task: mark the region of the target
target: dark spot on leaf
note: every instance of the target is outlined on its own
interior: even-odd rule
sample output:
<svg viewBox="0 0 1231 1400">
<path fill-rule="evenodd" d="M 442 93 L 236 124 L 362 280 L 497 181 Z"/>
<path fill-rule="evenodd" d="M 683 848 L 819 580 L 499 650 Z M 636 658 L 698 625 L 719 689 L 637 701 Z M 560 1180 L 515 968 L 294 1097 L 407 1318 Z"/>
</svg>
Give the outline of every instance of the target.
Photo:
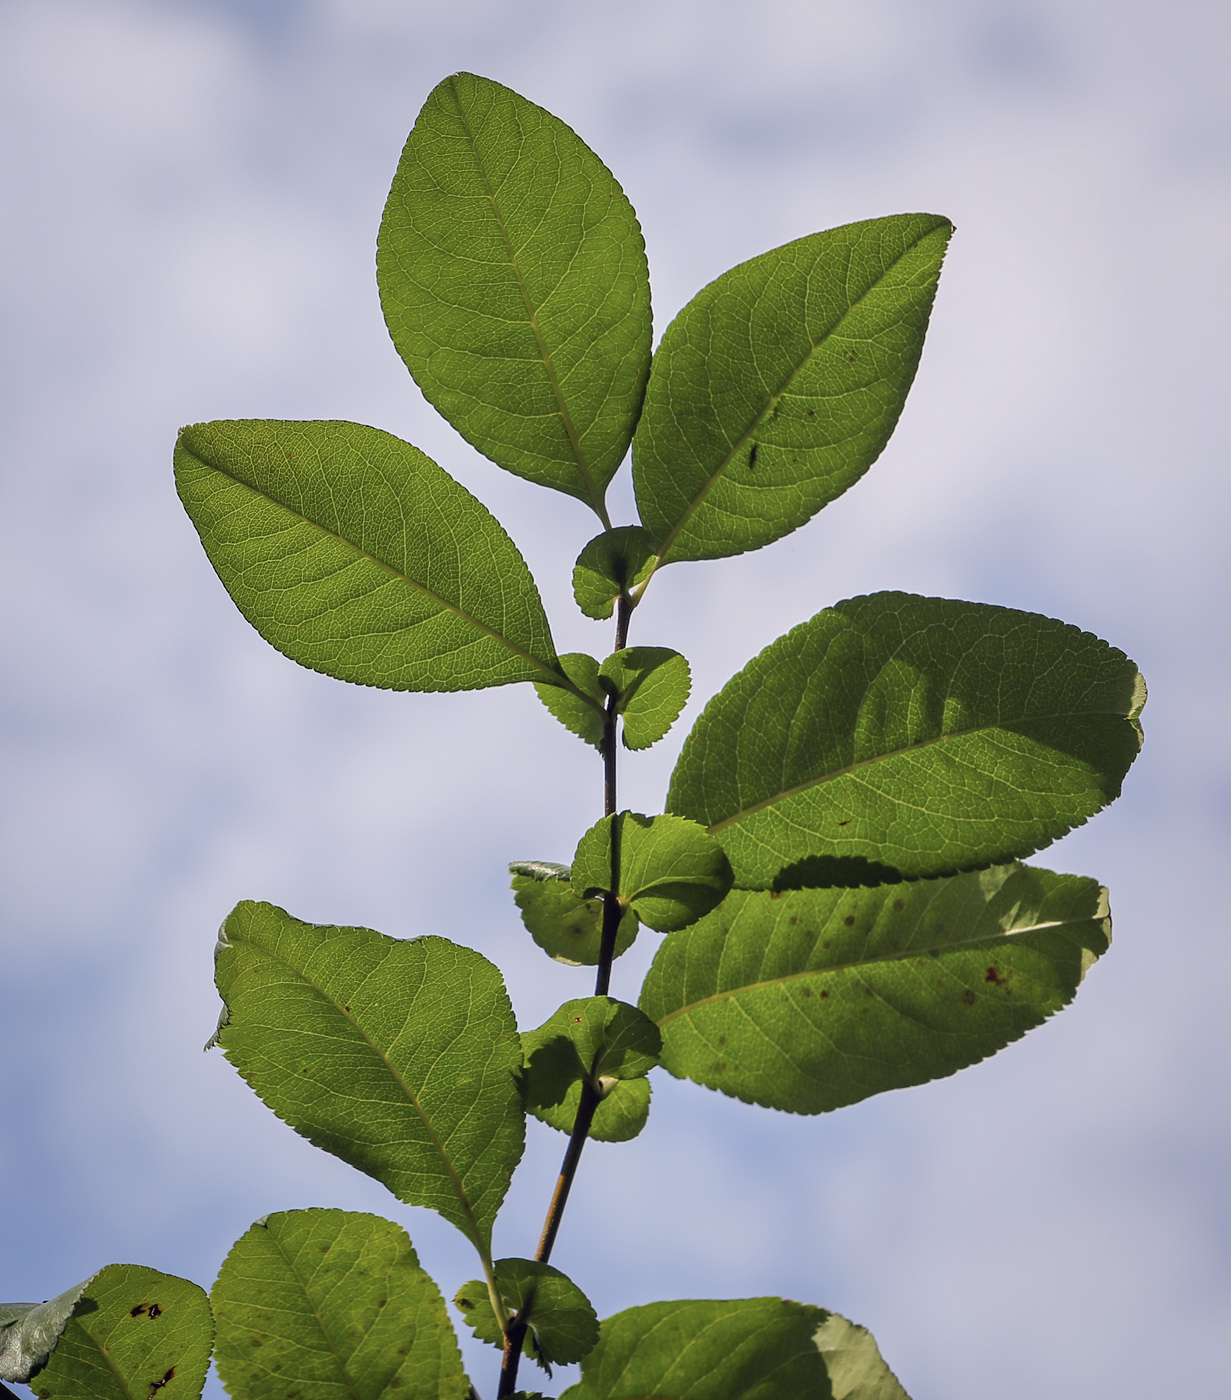
<svg viewBox="0 0 1231 1400">
<path fill-rule="evenodd" d="M 408 1355 L 408 1347 L 398 1347 L 397 1350 L 397 1355 L 404 1356 Z"/>
<path fill-rule="evenodd" d="M 721 1046 L 727 1044 L 727 1037 L 724 1035 L 719 1035 L 717 1043 Z"/>
<path fill-rule="evenodd" d="M 383 1309 L 388 1304 L 388 1299 L 383 1298 L 378 1301 L 377 1308 Z"/>
<path fill-rule="evenodd" d="M 802 991 L 802 995 L 807 998 L 809 998 L 813 995 L 811 988 L 805 987 L 801 989 Z"/>
<path fill-rule="evenodd" d="M 844 918 L 844 925 L 847 927 L 852 927 L 855 923 L 855 918 L 853 915 L 849 915 Z"/>
<path fill-rule="evenodd" d="M 844 819 L 836 823 L 840 826 L 844 826 L 850 823 L 851 819 Z"/>
<path fill-rule="evenodd" d="M 789 919 L 789 925 L 794 926 L 798 923 L 798 917 L 793 915 Z"/>
<path fill-rule="evenodd" d="M 904 907 L 904 902 L 900 899 L 895 899 L 893 902 L 893 908 L 896 912 L 900 912 Z"/>
<path fill-rule="evenodd" d="M 1005 984 L 1008 980 L 1007 976 L 1002 976 L 994 966 L 987 969 L 985 980 L 999 986 Z"/>
<path fill-rule="evenodd" d="M 976 997 L 975 992 L 971 989 L 966 989 L 962 994 L 961 1000 L 968 1006 L 974 1004 Z"/>
<path fill-rule="evenodd" d="M 130 1310 L 130 1317 L 138 1317 L 145 1313 L 146 1309 L 146 1305 L 140 1304 Z"/>
<path fill-rule="evenodd" d="M 348 1005 L 344 1005 L 343 1009 L 346 1014 L 350 1014 L 352 1008 Z"/>
<path fill-rule="evenodd" d="M 748 467 L 750 470 L 755 467 L 758 449 L 758 444 L 754 442 L 751 447 L 748 462 Z"/>
<path fill-rule="evenodd" d="M 720 1073 L 726 1070 L 726 1061 L 719 1061 L 712 1064 L 710 1069 L 712 1073 Z"/>
<path fill-rule="evenodd" d="M 174 1366 L 166 1371 L 161 1379 L 151 1382 L 150 1397 L 155 1396 L 159 1390 L 163 1389 L 175 1376 L 176 1372 Z"/>
<path fill-rule="evenodd" d="M 149 1306 L 148 1311 L 148 1315 L 151 1319 L 155 1319 L 159 1317 L 163 1314 L 163 1310 L 159 1304 L 155 1303 Z"/>
<path fill-rule="evenodd" d="M 820 994 L 822 999 L 828 998 L 829 994 L 828 990 L 822 990 Z"/>
<path fill-rule="evenodd" d="M 809 409 L 807 411 L 807 415 L 810 419 L 815 417 L 815 410 Z"/>
<path fill-rule="evenodd" d="M 869 987 L 865 987 L 865 995 L 870 997 L 874 995 L 873 990 Z"/>
<path fill-rule="evenodd" d="M 772 899 L 777 899 L 781 897 L 782 891 L 778 890 L 771 890 L 769 893 L 769 897 Z"/>
<path fill-rule="evenodd" d="M 822 940 L 822 947 L 828 949 L 831 945 L 831 940 Z"/>
<path fill-rule="evenodd" d="M 258 1337 L 253 1337 L 250 1342 L 250 1345 L 255 1348 L 261 1348 L 264 1344 L 262 1339 Z"/>
<path fill-rule="evenodd" d="M 847 351 L 845 357 L 848 363 L 855 363 L 858 358 L 857 352 L 852 349 Z"/>
</svg>

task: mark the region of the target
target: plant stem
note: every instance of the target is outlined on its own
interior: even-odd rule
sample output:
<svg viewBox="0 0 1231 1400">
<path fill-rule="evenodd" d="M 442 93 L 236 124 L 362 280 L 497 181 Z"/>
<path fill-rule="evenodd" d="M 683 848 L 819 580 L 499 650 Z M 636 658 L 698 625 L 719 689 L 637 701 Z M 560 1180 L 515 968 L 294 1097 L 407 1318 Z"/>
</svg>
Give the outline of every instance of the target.
<svg viewBox="0 0 1231 1400">
<path fill-rule="evenodd" d="M 548 1263 L 600 1096 L 589 1077 L 582 1082 L 578 1110 L 534 1258 L 538 1262 Z M 596 997 L 608 994 L 616 940 L 623 911 L 617 893 L 619 886 L 619 830 L 613 822 L 611 848 L 611 892 L 605 896 L 603 923 L 595 990 Z M 617 810 L 618 726 L 617 696 L 611 694 L 606 703 L 601 751 L 604 767 L 604 816 L 614 816 Z M 506 1327 L 497 1400 L 505 1400 L 514 1393 L 527 1323 L 515 1321 Z M 617 603 L 615 646 L 617 652 L 626 646 L 632 604 L 622 591 Z"/>
</svg>

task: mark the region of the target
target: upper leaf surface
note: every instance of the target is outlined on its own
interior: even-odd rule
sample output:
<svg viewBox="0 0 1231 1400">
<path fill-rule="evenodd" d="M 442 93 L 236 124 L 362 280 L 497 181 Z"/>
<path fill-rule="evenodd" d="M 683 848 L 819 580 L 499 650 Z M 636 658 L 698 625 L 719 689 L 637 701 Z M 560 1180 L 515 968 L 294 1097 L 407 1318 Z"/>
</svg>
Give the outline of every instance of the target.
<svg viewBox="0 0 1231 1400">
<path fill-rule="evenodd" d="M 529 1324 L 523 1349 L 548 1370 L 555 1364 L 574 1364 L 590 1352 L 599 1338 L 599 1324 L 595 1312 L 579 1286 L 551 1264 L 519 1258 L 508 1258 L 495 1261 L 495 1274 L 500 1294 L 514 1322 Z M 461 1289 L 454 1300 L 479 1340 L 502 1347 L 505 1334 L 496 1325 L 484 1283 L 475 1280 Z"/>
<path fill-rule="evenodd" d="M 640 517 L 657 545 L 661 561 L 720 558 L 766 545 L 797 528 L 858 480 L 883 449 L 896 423 L 916 370 L 952 224 L 938 216 L 914 213 L 858 223 L 805 237 L 739 265 L 699 292 L 668 327 L 656 355 L 634 444 L 633 472 Z"/>
<path fill-rule="evenodd" d="M 573 889 L 584 898 L 594 891 L 611 893 L 613 840 L 618 841 L 619 873 L 617 897 L 638 914 L 643 922 L 659 932 L 685 927 L 718 904 L 731 887 L 731 867 L 719 844 L 695 823 L 670 816 L 648 817 L 628 811 L 602 819 L 581 838 L 571 870 Z"/>
<path fill-rule="evenodd" d="M 463 1400 L 470 1394 L 456 1340 L 437 1286 L 422 1269 L 403 1228 L 374 1215 L 323 1209 L 277 1212 L 252 1227 L 228 1253 L 211 1296 L 218 1332 L 216 1359 L 220 1375 L 230 1394 L 249 1400 L 285 1400 L 289 1385 L 302 1400 L 385 1400 L 396 1393 L 428 1400 Z"/>
<path fill-rule="evenodd" d="M 775 642 L 737 674 L 709 704 L 686 741 L 671 781 L 667 808 L 704 824 L 720 839 L 742 888 L 845 882 L 837 878 L 803 878 L 810 864 L 866 868 L 874 878 L 931 876 L 1027 856 L 1112 802 L 1142 740 L 1136 717 L 1144 703 L 1144 682 L 1121 651 L 1065 623 L 1006 608 L 883 592 L 849 600 L 820 613 Z"/>
<path fill-rule="evenodd" d="M 887 1091 L 941 1078 L 993 1054 L 1069 1003 L 1088 967 L 1108 947 L 1110 930 L 1105 893 L 1094 880 L 1012 865 L 940 879 L 868 888 L 733 892 L 717 912 L 663 942 L 643 986 L 640 1005 L 662 1027 L 664 1068 L 748 1102 L 799 1113 L 821 1113 Z"/>
<path fill-rule="evenodd" d="M 90 1279 L 54 1298 L 38 1304 L 28 1303 L 0 1304 L 0 1381 L 24 1382 L 41 1369 L 56 1346 L 78 1300 L 89 1286 Z"/>
<path fill-rule="evenodd" d="M 343 680 L 401 690 L 442 691 L 473 689 L 526 680 L 559 680 L 557 661 L 542 603 L 524 561 L 507 534 L 481 503 L 415 447 L 376 429 L 346 422 L 287 422 L 252 420 L 193 425 L 182 430 L 175 452 L 177 489 L 216 571 L 243 614 L 272 645 L 298 663 Z"/>
<path fill-rule="evenodd" d="M 166 1395 L 191 1400 L 202 1393 L 213 1345 L 214 1325 L 205 1291 L 190 1281 L 136 1265 L 110 1265 L 92 1277 L 81 1292 L 46 1365 L 29 1383 L 40 1400 L 139 1400 Z"/>
<path fill-rule="evenodd" d="M 742 1300 L 661 1302 L 627 1310 L 603 1321 L 598 1345 L 582 1362 L 582 1380 L 564 1392 L 560 1400 L 833 1400 L 825 1362 L 812 1337 L 828 1315 L 822 1309 L 774 1298 Z"/>
<path fill-rule="evenodd" d="M 467 440 L 499 465 L 529 480 L 565 492 L 591 505 L 606 523 L 603 493 L 628 448 L 648 375 L 651 329 L 648 271 L 641 231 L 631 206 L 611 173 L 577 135 L 557 118 L 498 83 L 460 72 L 433 89 L 406 143 L 382 221 L 377 252 L 378 279 L 386 321 L 394 344 L 427 398 Z"/>
<path fill-rule="evenodd" d="M 901 1385 L 885 1363 L 873 1337 L 868 1330 L 836 1314 L 830 1314 L 817 1330 L 814 1340 L 826 1363 L 834 1400 L 909 1400 Z"/>
<path fill-rule="evenodd" d="M 523 1147 L 524 1118 L 517 1081 L 522 1059 L 512 1009 L 498 970 L 478 953 L 436 936 L 397 941 L 369 929 L 306 925 L 272 905 L 243 902 L 227 918 L 217 952 L 216 983 L 227 1008 L 218 1038 L 227 1056 L 270 1108 L 310 1141 L 379 1180 L 403 1202 L 435 1208 L 483 1249 Z"/>
</svg>

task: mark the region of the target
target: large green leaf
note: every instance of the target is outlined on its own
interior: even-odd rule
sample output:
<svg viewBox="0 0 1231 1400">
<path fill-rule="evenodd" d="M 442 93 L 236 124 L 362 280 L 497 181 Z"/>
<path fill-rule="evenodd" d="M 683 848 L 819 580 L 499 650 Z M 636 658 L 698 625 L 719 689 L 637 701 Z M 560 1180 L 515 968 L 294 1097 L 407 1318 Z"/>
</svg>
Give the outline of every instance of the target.
<svg viewBox="0 0 1231 1400">
<path fill-rule="evenodd" d="M 415 1400 L 463 1400 L 470 1393 L 458 1347 L 439 1289 L 422 1268 L 403 1228 L 373 1215 L 327 1209 L 278 1212 L 253 1225 L 228 1253 L 211 1296 L 217 1327 L 217 1366 L 229 1394 L 249 1400 L 381 1400 L 400 1395 Z"/>
<path fill-rule="evenodd" d="M 376 257 L 384 313 L 394 344 L 427 398 L 473 445 L 503 467 L 530 480 L 563 491 L 591 505 L 606 523 L 603 493 L 628 448 L 648 375 L 651 331 L 648 271 L 640 226 L 619 185 L 597 156 L 560 120 L 496 82 L 459 72 L 431 93 L 404 148 L 383 218 Z"/>
<path fill-rule="evenodd" d="M 749 1102 L 800 1113 L 820 1113 L 884 1092 L 947 1076 L 998 1051 L 1069 1003 L 1087 969 L 1110 945 L 1106 892 L 1093 880 L 1014 864 L 947 878 L 859 889 L 810 889 L 782 892 L 734 891 L 714 914 L 664 940 L 643 986 L 640 1006 L 663 1030 L 662 1064 L 670 1071 Z"/>
<path fill-rule="evenodd" d="M 858 480 L 883 449 L 898 419 L 919 359 L 951 224 L 937 215 L 913 214 L 862 222 L 805 237 L 735 267 L 702 290 L 669 325 L 656 355 L 634 444 L 633 471 L 640 516 L 664 561 L 718 558 L 763 546 L 796 529 Z"/>
<path fill-rule="evenodd" d="M 738 887 L 831 884 L 944 874 L 1028 855 L 1089 818 L 1114 798 L 1140 745 L 1144 682 L 1126 655 L 1088 633 L 1039 615 L 986 605 L 883 592 L 845 601 L 792 630 L 755 658 L 709 703 L 683 747 L 668 793 L 667 809 L 707 825 L 729 854 Z"/>
<path fill-rule="evenodd" d="M 523 559 L 500 525 L 481 503 L 416 448 L 378 429 L 342 422 L 286 422 L 253 420 L 199 424 L 182 429 L 175 452 L 177 488 L 212 563 L 242 613 L 271 644 L 297 662 L 340 679 L 393 689 L 435 691 L 473 689 L 525 680 L 568 684 L 561 676 L 541 600 Z"/>
<path fill-rule="evenodd" d="M 660 932 L 685 927 L 718 904 L 732 885 L 731 867 L 720 845 L 696 823 L 667 815 L 649 817 L 629 811 L 602 819 L 581 837 L 571 869 L 572 886 L 580 897 L 612 892 L 613 840 L 618 844 L 619 872 L 617 895 L 622 905 L 631 909 L 650 927 Z"/>
<path fill-rule="evenodd" d="M 494 1269 L 498 1290 L 514 1324 L 528 1324 L 523 1349 L 549 1371 L 554 1364 L 575 1364 L 591 1351 L 599 1338 L 599 1320 L 585 1295 L 572 1280 L 551 1264 L 517 1258 L 496 1260 Z M 505 1334 L 497 1325 L 484 1281 L 473 1281 L 462 1288 L 453 1300 L 480 1341 L 502 1348 Z"/>
<path fill-rule="evenodd" d="M 522 1056 L 513 1013 L 499 971 L 480 954 L 435 936 L 399 941 L 368 929 L 305 924 L 270 904 L 243 902 L 227 917 L 217 949 L 216 983 L 226 1006 L 217 1038 L 230 1061 L 274 1112 L 309 1140 L 384 1183 L 402 1202 L 435 1208 L 471 1238 L 482 1253 L 524 1143 L 524 1117 L 518 1084 Z"/>
<path fill-rule="evenodd" d="M 13 1320 L 23 1337 L 6 1336 L 0 1358 L 0 1377 L 11 1380 L 26 1380 L 40 1400 L 158 1400 L 191 1400 L 202 1393 L 213 1343 L 214 1326 L 206 1293 L 193 1282 L 137 1265 L 110 1265 L 80 1287 Z M 0 1307 L 0 1336 L 15 1309 Z M 55 1347 L 47 1360 L 46 1347 Z"/>
<path fill-rule="evenodd" d="M 738 1300 L 660 1302 L 627 1310 L 603 1321 L 598 1344 L 582 1362 L 582 1380 L 564 1392 L 560 1400 L 834 1400 L 825 1362 L 813 1336 L 830 1315 L 820 1308 L 774 1298 Z"/>
</svg>

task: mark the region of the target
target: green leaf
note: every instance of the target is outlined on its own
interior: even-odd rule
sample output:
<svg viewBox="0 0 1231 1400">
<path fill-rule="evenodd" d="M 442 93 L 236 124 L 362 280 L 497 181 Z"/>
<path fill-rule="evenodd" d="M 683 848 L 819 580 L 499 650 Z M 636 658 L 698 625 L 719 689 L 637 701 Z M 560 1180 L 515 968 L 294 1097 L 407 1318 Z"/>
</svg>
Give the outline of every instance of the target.
<svg viewBox="0 0 1231 1400">
<path fill-rule="evenodd" d="M 537 679 L 561 683 L 551 636 L 538 591 L 517 548 L 486 508 L 418 449 L 378 429 L 342 422 L 286 422 L 253 420 L 197 424 L 181 430 L 175 453 L 177 489 L 211 562 L 240 610 L 265 639 L 295 662 L 342 680 L 401 690 L 456 691 Z"/>
<path fill-rule="evenodd" d="M 773 1297 L 741 1300 L 660 1302 L 627 1310 L 603 1321 L 598 1345 L 582 1362 L 582 1379 L 563 1393 L 561 1400 L 833 1400 L 825 1361 L 813 1338 L 830 1315 L 822 1309 Z"/>
<path fill-rule="evenodd" d="M 938 875 L 1026 856 L 1082 823 L 1115 798 L 1140 745 L 1144 682 L 1125 654 L 1075 627 L 1027 612 L 898 593 L 881 593 L 848 600 L 820 613 L 768 647 L 710 701 L 685 743 L 669 787 L 668 810 L 700 822 L 720 839 L 742 888 L 786 887 L 803 883 L 859 883 L 895 878 Z M 826 878 L 825 864 L 854 868 L 855 877 Z"/>
<path fill-rule="evenodd" d="M 598 684 L 599 661 L 585 653 L 567 653 L 559 657 L 559 667 L 574 689 L 565 690 L 557 681 L 535 683 L 535 690 L 543 704 L 564 727 L 596 748 L 601 748 L 604 722 L 605 694 Z"/>
<path fill-rule="evenodd" d="M 646 749 L 666 735 L 687 702 L 691 684 L 688 663 L 680 653 L 668 648 L 639 646 L 617 651 L 605 659 L 599 671 L 599 681 L 611 687 L 618 697 L 617 711 L 623 718 L 623 741 L 630 750 Z"/>
<path fill-rule="evenodd" d="M 303 924 L 272 904 L 242 902 L 223 925 L 216 957 L 216 982 L 226 1007 L 218 1039 L 230 1062 L 275 1113 L 310 1141 L 382 1182 L 400 1201 L 435 1208 L 485 1252 L 493 1223 L 523 1149 L 524 1119 L 517 1080 L 522 1058 L 512 1010 L 499 971 L 480 954 L 435 936 L 398 941 L 368 929 Z"/>
<path fill-rule="evenodd" d="M 650 574 L 655 556 L 653 542 L 642 526 L 622 526 L 602 533 L 589 542 L 578 557 L 573 572 L 573 588 L 577 605 L 585 616 L 598 620 L 610 618 L 620 594 L 643 582 Z"/>
<path fill-rule="evenodd" d="M 663 1039 L 656 1024 L 636 1008 L 604 996 L 568 1001 L 540 1027 L 522 1035 L 526 1104 L 529 1112 L 547 1124 L 571 1134 L 579 1109 L 582 1084 L 588 1080 L 601 1095 L 588 1135 L 598 1141 L 621 1142 L 635 1137 L 644 1126 L 649 1111 L 650 1087 L 645 1077 L 658 1061 Z"/>
<path fill-rule="evenodd" d="M 648 270 L 639 222 L 618 183 L 594 153 L 560 120 L 496 82 L 459 72 L 434 89 L 408 138 L 384 213 L 377 250 L 378 283 L 390 336 L 425 396 L 465 438 L 499 465 L 529 480 L 564 492 L 589 504 L 607 524 L 603 492 L 626 452 L 641 404 L 649 365 L 651 328 Z"/>
<path fill-rule="evenodd" d="M 137 1265 L 111 1265 L 101 1270 L 81 1286 L 14 1319 L 12 1314 L 30 1304 L 0 1309 L 0 1376 L 7 1380 L 27 1380 L 39 1400 L 150 1400 L 163 1395 L 189 1400 L 202 1393 L 213 1343 L 213 1321 L 205 1291 L 190 1281 Z M 45 1349 L 54 1348 L 48 1360 Z"/>
<path fill-rule="evenodd" d="M 596 1314 L 582 1291 L 563 1273 L 549 1264 L 518 1258 L 506 1258 L 495 1262 L 495 1273 L 500 1296 L 510 1312 L 512 1322 L 529 1324 L 523 1349 L 547 1369 L 556 1364 L 574 1364 L 589 1354 L 599 1339 L 599 1325 Z M 479 1340 L 502 1348 L 505 1336 L 498 1327 L 489 1302 L 486 1285 L 480 1280 L 465 1285 L 454 1301 Z"/>
<path fill-rule="evenodd" d="M 700 292 L 670 324 L 655 355 L 642 417 L 634 440 L 633 473 L 640 516 L 664 561 L 719 558 L 766 545 L 795 529 L 856 482 L 881 453 L 897 422 L 916 369 L 952 224 L 937 215 L 909 214 L 861 222 L 802 238 L 735 267 Z"/>
<path fill-rule="evenodd" d="M 211 1295 L 218 1331 L 216 1365 L 229 1394 L 248 1400 L 282 1400 L 292 1394 L 307 1400 L 381 1400 L 399 1394 L 424 1400 L 463 1400 L 470 1393 L 457 1344 L 439 1289 L 422 1268 L 403 1228 L 374 1215 L 326 1209 L 278 1212 L 253 1225 L 228 1254 Z"/>
<path fill-rule="evenodd" d="M 600 958 L 604 905 L 601 899 L 581 899 L 569 884 L 569 867 L 557 867 L 561 873 L 551 879 L 515 873 L 512 888 L 524 924 L 537 945 L 555 960 L 570 966 L 596 966 Z M 621 916 L 613 956 L 618 957 L 631 946 L 639 930 L 639 917 L 629 908 Z"/>
<path fill-rule="evenodd" d="M 1069 1003 L 1087 970 L 1110 944 L 1107 893 L 1092 880 L 1015 864 L 941 879 L 861 889 L 732 892 L 721 908 L 691 928 L 665 939 L 643 985 L 640 1005 L 663 1029 L 662 1065 L 671 1072 L 752 1103 L 809 1115 L 831 1110 L 882 1092 L 945 1077 L 1002 1049 Z"/>
<path fill-rule="evenodd" d="M 618 835 L 619 887 L 616 892 L 624 905 L 633 909 L 645 924 L 660 932 L 685 927 L 719 904 L 731 886 L 731 868 L 720 845 L 695 823 L 670 816 L 649 817 L 627 811 L 601 820 L 581 838 L 572 867 L 572 887 L 582 898 L 609 891 L 611 884 L 613 830 Z"/>
<path fill-rule="evenodd" d="M 814 1343 L 821 1352 L 827 1367 L 834 1400 L 909 1400 L 901 1385 L 885 1363 L 870 1332 L 836 1314 L 830 1314 L 814 1335 Z"/>
</svg>

